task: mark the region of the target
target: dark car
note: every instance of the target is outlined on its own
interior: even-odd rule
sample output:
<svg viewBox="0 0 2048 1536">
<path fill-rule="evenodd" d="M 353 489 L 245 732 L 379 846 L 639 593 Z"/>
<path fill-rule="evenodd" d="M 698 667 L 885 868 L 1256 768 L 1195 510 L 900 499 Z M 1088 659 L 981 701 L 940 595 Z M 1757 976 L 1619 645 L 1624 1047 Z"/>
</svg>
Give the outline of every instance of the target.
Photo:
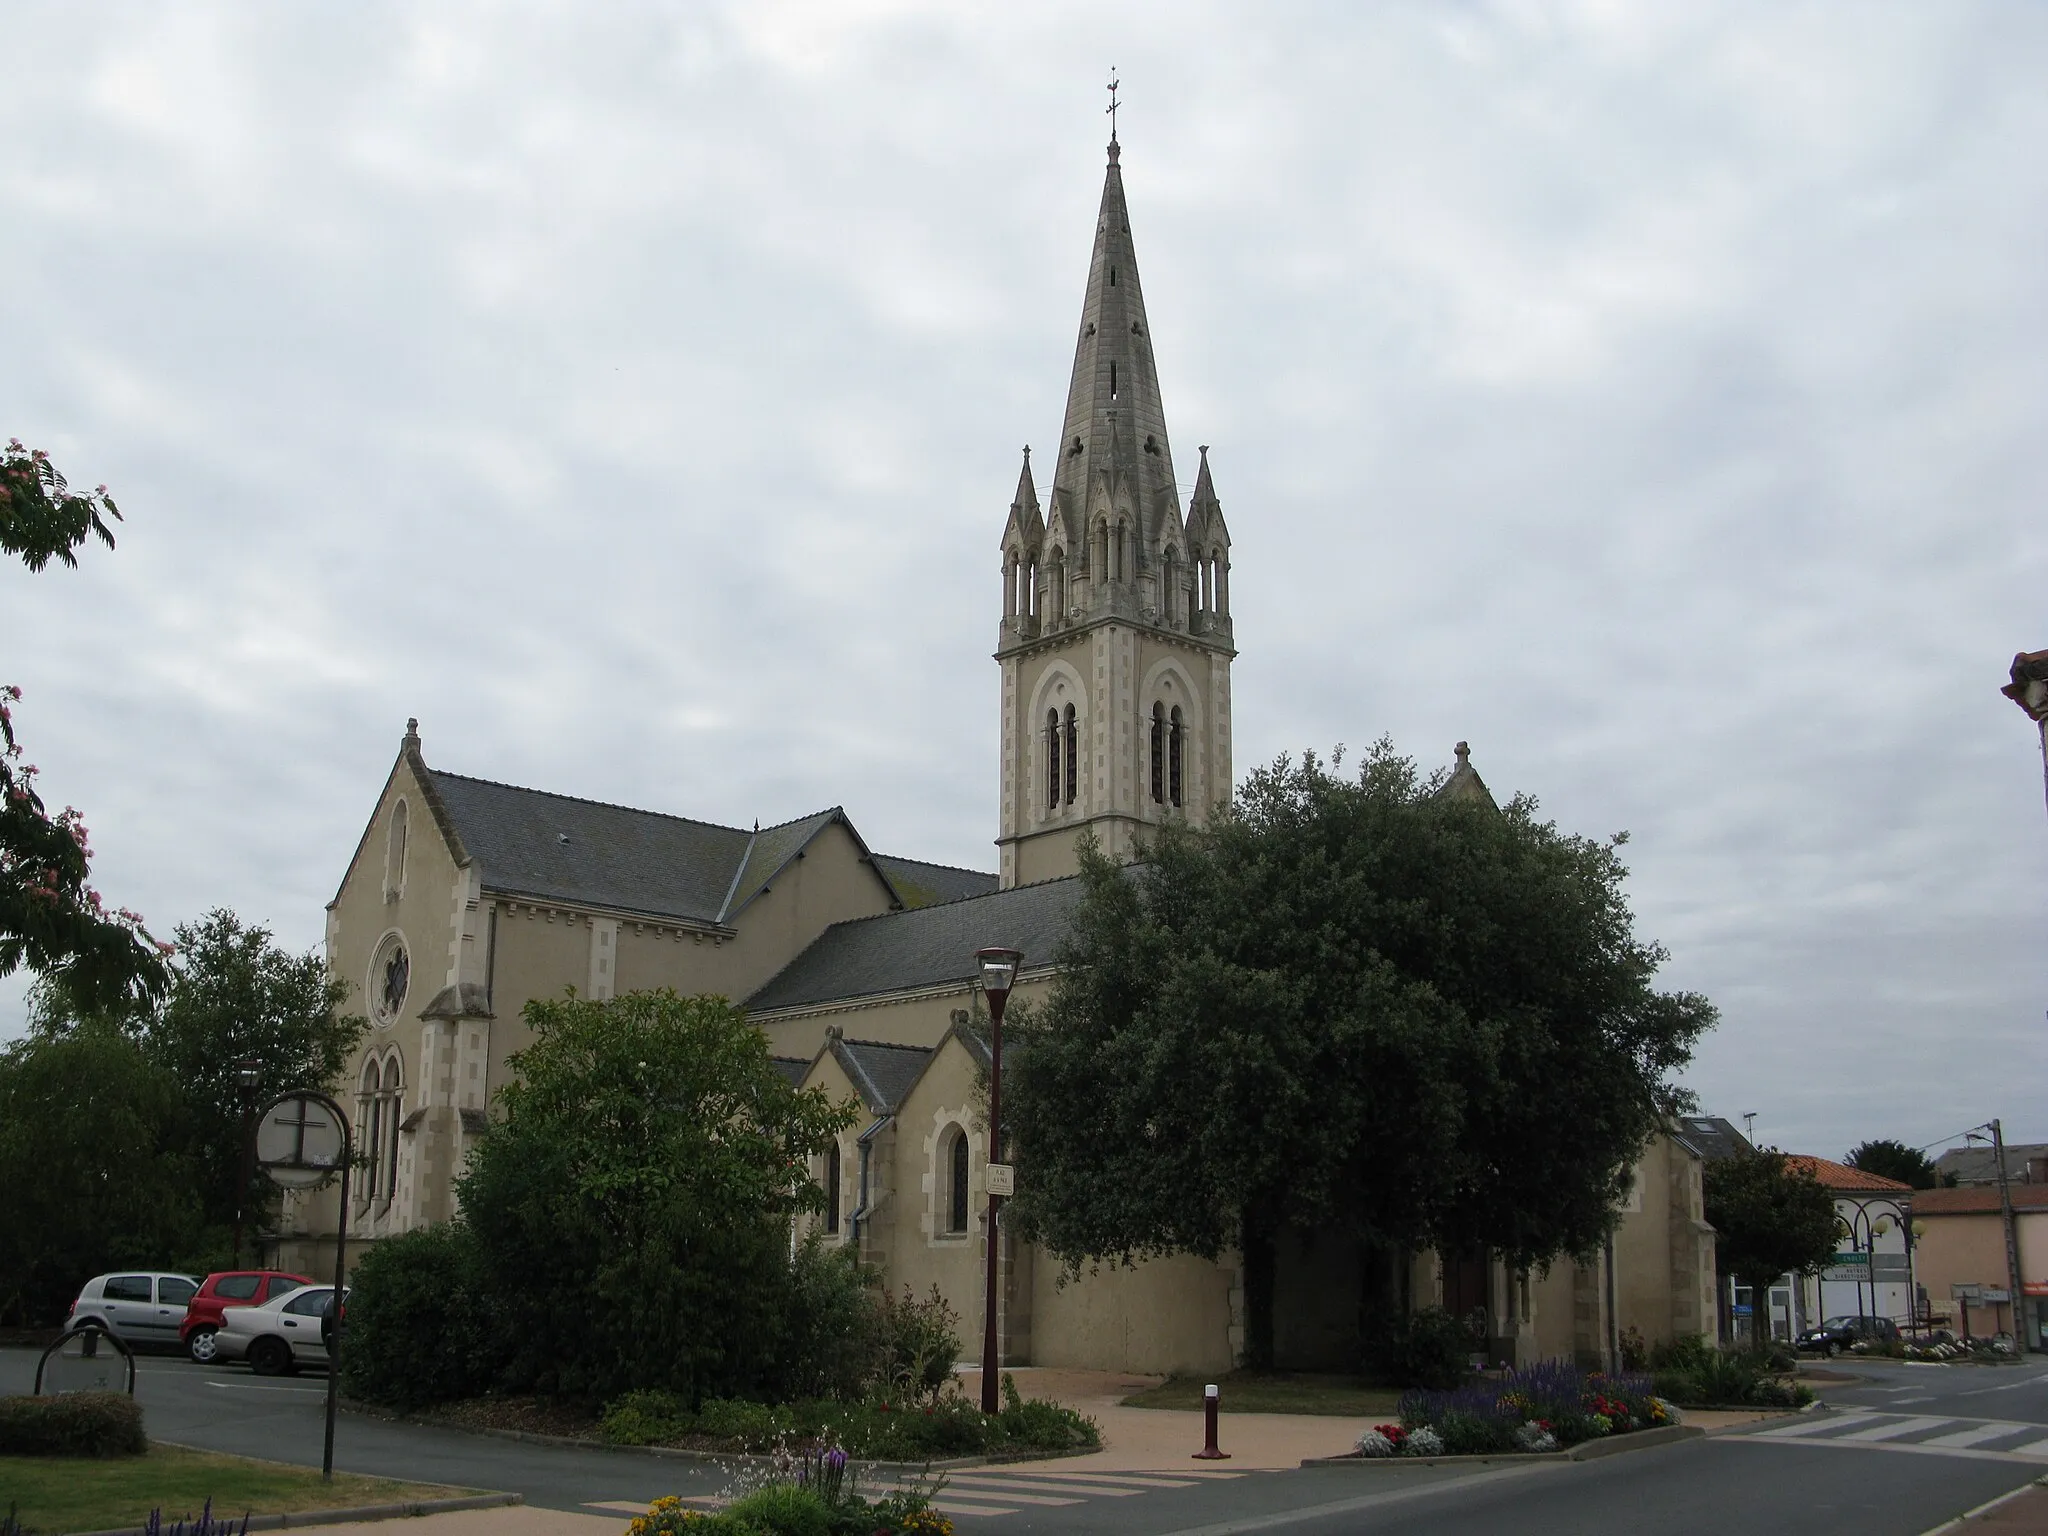
<svg viewBox="0 0 2048 1536">
<path fill-rule="evenodd" d="M 310 1277 L 272 1270 L 216 1272 L 207 1276 L 187 1307 L 178 1335 L 190 1358 L 199 1364 L 210 1364 L 216 1359 L 216 1335 L 227 1308 L 262 1305 L 312 1283 Z"/>
<path fill-rule="evenodd" d="M 1860 1341 L 1885 1342 L 1898 1339 L 1900 1335 L 1897 1326 L 1890 1318 L 1882 1317 L 1842 1315 L 1827 1319 L 1799 1335 L 1797 1345 L 1800 1350 L 1813 1351 L 1832 1356 Z"/>
</svg>

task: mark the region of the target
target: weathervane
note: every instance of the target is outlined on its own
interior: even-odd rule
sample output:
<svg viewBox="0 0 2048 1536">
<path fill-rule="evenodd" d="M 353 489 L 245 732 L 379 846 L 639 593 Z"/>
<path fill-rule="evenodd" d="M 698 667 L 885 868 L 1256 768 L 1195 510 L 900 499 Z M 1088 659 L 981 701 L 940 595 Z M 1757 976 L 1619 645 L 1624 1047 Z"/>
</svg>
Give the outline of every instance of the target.
<svg viewBox="0 0 2048 1536">
<path fill-rule="evenodd" d="M 1110 97 L 1110 103 L 1105 112 L 1112 118 L 1112 131 L 1111 142 L 1116 143 L 1116 115 L 1120 105 L 1118 99 L 1119 82 L 1112 66 L 1112 77 L 1107 86 Z"/>
</svg>

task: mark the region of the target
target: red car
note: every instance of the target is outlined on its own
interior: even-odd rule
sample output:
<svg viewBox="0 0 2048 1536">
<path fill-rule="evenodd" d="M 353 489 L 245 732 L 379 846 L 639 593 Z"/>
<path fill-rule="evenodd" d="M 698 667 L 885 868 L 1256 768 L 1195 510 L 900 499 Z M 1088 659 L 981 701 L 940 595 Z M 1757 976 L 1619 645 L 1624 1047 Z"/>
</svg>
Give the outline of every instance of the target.
<svg viewBox="0 0 2048 1536">
<path fill-rule="evenodd" d="M 276 1271 L 257 1270 L 220 1272 L 208 1275 L 189 1303 L 178 1335 L 190 1358 L 196 1363 L 209 1364 L 216 1358 L 215 1335 L 226 1308 L 261 1304 L 312 1283 L 310 1277 Z"/>
</svg>

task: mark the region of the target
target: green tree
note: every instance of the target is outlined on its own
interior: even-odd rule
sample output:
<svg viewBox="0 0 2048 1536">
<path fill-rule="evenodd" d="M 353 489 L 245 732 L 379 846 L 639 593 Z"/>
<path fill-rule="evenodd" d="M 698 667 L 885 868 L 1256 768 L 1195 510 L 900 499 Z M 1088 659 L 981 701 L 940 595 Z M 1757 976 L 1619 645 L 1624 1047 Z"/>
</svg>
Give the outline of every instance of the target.
<svg viewBox="0 0 2048 1536">
<path fill-rule="evenodd" d="M 0 1053 L 0 1320 L 34 1327 L 60 1321 L 82 1282 L 95 1273 L 126 1266 L 164 1267 L 187 1261 L 198 1240 L 199 1214 L 191 1177 L 175 1133 L 179 1114 L 178 1086 L 169 1073 L 147 1059 L 130 1035 L 95 1024 L 58 1036 L 31 1034 Z"/>
<path fill-rule="evenodd" d="M 75 807 L 51 815 L 37 787 L 38 768 L 24 761 L 11 708 L 22 699 L 18 686 L 0 686 L 0 977 L 26 966 L 67 992 L 84 1011 L 147 1003 L 160 995 L 169 978 L 164 959 L 170 948 L 151 939 L 138 915 L 123 908 L 110 911 L 91 881 L 89 831 Z M 53 559 L 75 568 L 77 548 L 96 535 L 111 549 L 114 541 L 105 519 L 121 517 L 102 485 L 91 495 L 74 494 L 43 452 L 25 450 L 16 438 L 0 456 L 0 552 L 20 557 L 33 573 Z"/>
<path fill-rule="evenodd" d="M 1938 1178 L 1935 1163 L 1922 1151 L 1892 1139 L 1865 1140 L 1848 1153 L 1845 1159 L 1847 1165 L 1868 1173 L 1905 1183 L 1916 1189 L 1931 1189 L 1937 1186 Z"/>
<path fill-rule="evenodd" d="M 189 1162 L 206 1222 L 215 1229 L 226 1228 L 235 1218 L 242 1163 L 244 1100 L 236 1078 L 237 1063 L 246 1057 L 262 1064 L 260 1092 L 263 1099 L 298 1089 L 327 1089 L 337 1082 L 367 1027 L 366 1019 L 343 1012 L 347 989 L 316 952 L 292 953 L 275 944 L 268 927 L 245 923 L 230 909 L 218 909 L 175 930 L 179 957 L 167 999 L 141 1021 L 140 1038 L 145 1056 L 172 1076 L 180 1091 L 179 1143 Z M 258 1201 L 276 1198 L 265 1181 L 258 1180 L 251 1194 Z"/>
<path fill-rule="evenodd" d="M 1790 1164 L 1784 1153 L 1768 1148 L 1708 1162 L 1704 1174 L 1705 1215 L 1716 1231 L 1719 1270 L 1751 1288 L 1760 1343 L 1767 1327 L 1769 1290 L 1784 1274 L 1810 1275 L 1828 1266 L 1836 1249 L 1836 1214 L 1833 1196 L 1810 1175 Z"/>
<path fill-rule="evenodd" d="M 524 1016 L 536 1039 L 510 1060 L 517 1078 L 497 1096 L 504 1116 L 480 1142 L 458 1187 L 511 1353 L 504 1380 L 515 1388 L 597 1399 L 636 1387 L 665 1387 L 695 1398 L 774 1391 L 782 1351 L 783 1306 L 790 1289 L 789 1220 L 822 1202 L 808 1163 L 853 1116 L 816 1090 L 798 1092 L 774 1069 L 762 1033 L 725 1000 L 661 991 L 597 1001 L 574 998 L 528 1004 Z"/>
<path fill-rule="evenodd" d="M 1276 1242 L 1289 1229 L 1347 1233 L 1384 1255 L 1415 1246 L 1488 1246 L 1517 1266 L 1593 1250 L 1609 1232 L 1633 1162 L 1677 1097 L 1668 1080 L 1714 1015 L 1703 999 L 1651 988 L 1662 951 L 1634 939 L 1615 846 L 1563 835 L 1519 798 L 1503 811 L 1452 798 L 1381 742 L 1349 780 L 1309 756 L 1259 770 L 1203 832 L 1164 826 L 1133 869 L 1083 849 L 1084 892 L 1047 1006 L 1020 1019 L 1004 1115 L 1022 1171 L 1013 1217 L 1071 1267 L 1180 1252 L 1211 1256 L 1234 1243 L 1244 1254 L 1248 1360 L 1270 1363 Z"/>
<path fill-rule="evenodd" d="M 245 1100 L 237 1079 L 238 1063 L 247 1058 L 260 1063 L 262 1099 L 298 1089 L 327 1089 L 338 1079 L 368 1026 L 363 1018 L 342 1012 L 347 985 L 331 976 L 318 953 L 293 954 L 274 943 L 269 928 L 244 922 L 230 909 L 218 909 L 175 930 L 178 954 L 168 993 L 156 1006 L 84 1013 L 64 989 L 41 985 L 31 994 L 32 1027 L 43 1035 L 62 1036 L 84 1029 L 117 1028 L 132 1036 L 143 1056 L 175 1089 L 175 1111 L 164 1132 L 185 1168 L 213 1245 L 225 1253 L 227 1232 L 236 1217 L 243 1161 Z M 253 1229 L 261 1207 L 275 1202 L 276 1192 L 263 1180 L 252 1182 L 249 1224 Z"/>
</svg>

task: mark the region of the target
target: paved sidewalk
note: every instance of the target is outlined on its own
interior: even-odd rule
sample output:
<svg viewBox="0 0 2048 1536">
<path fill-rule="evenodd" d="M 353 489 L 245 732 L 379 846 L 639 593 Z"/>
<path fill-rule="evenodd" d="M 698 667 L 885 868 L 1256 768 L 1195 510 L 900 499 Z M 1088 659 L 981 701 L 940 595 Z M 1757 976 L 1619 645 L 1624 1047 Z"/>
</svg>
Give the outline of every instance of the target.
<svg viewBox="0 0 2048 1536">
<path fill-rule="evenodd" d="M 1157 1376 L 1050 1368 L 1016 1368 L 1011 1373 L 1022 1396 L 1054 1401 L 1088 1414 L 1100 1424 L 1105 1449 L 1087 1456 L 1059 1458 L 1058 1467 L 1078 1471 L 1179 1471 L 1206 1465 L 1190 1458 L 1204 1446 L 1203 1412 L 1125 1408 L 1119 1399 L 1163 1381 Z M 1226 1400 L 1220 1413 L 1219 1445 L 1232 1459 L 1215 1465 L 1241 1471 L 1297 1468 L 1305 1458 L 1340 1455 L 1352 1450 L 1360 1434 L 1374 1423 L 1373 1418 L 1232 1413 Z M 961 1384 L 971 1399 L 979 1397 L 979 1371 L 961 1372 Z"/>
</svg>

